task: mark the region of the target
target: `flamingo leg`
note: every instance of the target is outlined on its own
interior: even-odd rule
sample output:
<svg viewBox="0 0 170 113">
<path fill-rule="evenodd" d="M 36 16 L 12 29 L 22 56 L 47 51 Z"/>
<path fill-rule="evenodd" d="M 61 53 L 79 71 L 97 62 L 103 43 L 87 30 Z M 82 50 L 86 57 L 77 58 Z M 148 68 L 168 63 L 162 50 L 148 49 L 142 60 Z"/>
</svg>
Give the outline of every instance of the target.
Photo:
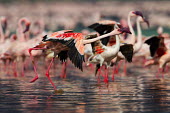
<svg viewBox="0 0 170 113">
<path fill-rule="evenodd" d="M 105 67 L 105 74 L 104 81 L 107 85 L 108 83 L 108 69 L 109 68 Z"/>
<path fill-rule="evenodd" d="M 22 66 L 23 64 L 22 69 L 21 76 L 24 77 L 25 76 L 24 72 L 25 68 L 25 62 L 23 62 Z"/>
<path fill-rule="evenodd" d="M 36 81 L 38 78 L 37 67 L 32 55 L 31 51 L 34 50 L 45 50 L 47 48 L 31 48 L 27 51 L 29 51 L 30 57 L 31 58 L 34 69 L 34 71 L 36 75 L 30 82 L 31 82 L 31 83 Z"/>
<path fill-rule="evenodd" d="M 128 62 L 124 61 L 124 75 L 128 74 L 127 73 L 127 63 Z"/>
<path fill-rule="evenodd" d="M 8 58 L 6 64 L 6 70 L 7 68 L 6 72 L 7 70 L 6 74 L 8 75 L 9 74 L 10 66 L 10 62 Z"/>
<path fill-rule="evenodd" d="M 6 67 L 7 63 L 7 60 L 3 60 L 4 64 L 3 70 L 6 72 L 6 71 L 7 65 Z"/>
<path fill-rule="evenodd" d="M 114 81 L 114 77 L 116 65 L 114 65 L 113 68 L 112 77 L 113 82 Z"/>
<path fill-rule="evenodd" d="M 22 69 L 21 76 L 24 77 L 25 76 L 24 71 L 26 66 L 26 62 L 24 57 L 23 59 L 22 64 Z"/>
<path fill-rule="evenodd" d="M 62 72 L 60 76 L 62 78 L 66 78 L 66 72 L 67 62 L 68 61 L 62 63 Z"/>
<path fill-rule="evenodd" d="M 162 74 L 162 78 L 164 78 L 163 72 L 163 68 L 159 68 L 158 70 L 158 74 L 157 77 L 161 74 Z"/>
<path fill-rule="evenodd" d="M 101 66 L 98 70 L 97 76 L 97 80 L 100 85 L 100 75 L 102 75 L 101 68 Z"/>
<path fill-rule="evenodd" d="M 94 69 L 94 68 L 93 64 L 90 63 L 89 66 L 92 72 Z"/>
<path fill-rule="evenodd" d="M 14 62 L 12 63 L 13 67 L 13 71 L 14 77 L 17 77 L 18 75 L 16 69 L 16 62 Z"/>
<path fill-rule="evenodd" d="M 46 75 L 48 79 L 54 88 L 55 91 L 56 89 L 56 87 L 52 81 L 49 75 L 49 71 L 54 61 L 55 57 L 53 57 L 51 61 L 49 66 L 48 67 L 47 72 L 46 70 Z"/>
<path fill-rule="evenodd" d="M 115 72 L 113 73 L 118 74 L 119 70 L 119 63 L 117 63 L 117 65 L 115 67 Z"/>
</svg>

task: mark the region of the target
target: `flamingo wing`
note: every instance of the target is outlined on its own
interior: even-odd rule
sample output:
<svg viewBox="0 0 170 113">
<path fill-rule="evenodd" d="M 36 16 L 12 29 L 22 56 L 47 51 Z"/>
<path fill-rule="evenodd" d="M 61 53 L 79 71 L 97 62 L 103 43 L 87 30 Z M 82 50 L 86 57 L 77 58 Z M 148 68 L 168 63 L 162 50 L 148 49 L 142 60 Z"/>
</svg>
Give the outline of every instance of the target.
<svg viewBox="0 0 170 113">
<path fill-rule="evenodd" d="M 131 44 L 126 44 L 121 46 L 120 45 L 120 50 L 122 54 L 123 54 L 125 58 L 128 62 L 132 62 L 133 54 L 133 45 Z"/>
<path fill-rule="evenodd" d="M 83 35 L 80 33 L 65 33 L 61 34 L 57 34 L 55 35 L 53 34 L 49 36 L 46 35 L 46 37 L 45 35 L 42 41 L 45 41 L 58 42 L 62 44 L 67 46 L 70 49 L 67 52 L 67 54 L 66 54 L 66 50 L 65 52 L 60 52 L 59 55 L 60 60 L 62 61 L 66 60 L 67 56 L 65 55 L 67 55 L 75 66 L 76 67 L 80 69 L 81 70 L 83 70 L 82 66 L 83 60 L 85 63 L 84 58 L 84 46 L 82 42 L 83 38 Z"/>
<path fill-rule="evenodd" d="M 68 57 L 67 53 L 69 52 L 67 51 L 62 51 L 58 54 L 58 58 L 59 58 L 61 62 L 65 62 Z"/>
<path fill-rule="evenodd" d="M 91 42 L 93 53 L 95 54 L 99 54 L 103 52 L 104 52 L 103 46 L 104 46 L 99 39 L 98 41 L 96 41 L 92 43 Z M 91 34 L 89 35 L 88 35 L 84 38 L 89 39 L 96 38 L 97 36 L 97 34 Z"/>
<path fill-rule="evenodd" d="M 98 22 L 93 24 L 89 26 L 88 27 L 96 31 L 101 35 L 111 32 L 114 28 L 114 24 L 116 23 L 113 23 L 105 21 L 100 21 Z M 107 45 L 108 41 L 109 43 L 109 38 L 107 37 L 102 39 L 101 38 L 102 44 Z"/>
<path fill-rule="evenodd" d="M 159 47 L 160 39 L 156 36 L 154 36 L 145 41 L 145 43 L 149 45 L 150 47 L 150 52 L 152 58 L 154 56 L 156 52 Z"/>
</svg>

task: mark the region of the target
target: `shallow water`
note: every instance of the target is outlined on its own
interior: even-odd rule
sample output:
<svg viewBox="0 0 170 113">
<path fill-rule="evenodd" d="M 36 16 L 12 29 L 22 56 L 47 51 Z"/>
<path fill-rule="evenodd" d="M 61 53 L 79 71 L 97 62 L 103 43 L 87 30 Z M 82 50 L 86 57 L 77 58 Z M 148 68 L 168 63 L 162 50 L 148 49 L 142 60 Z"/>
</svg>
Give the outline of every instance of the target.
<svg viewBox="0 0 170 113">
<path fill-rule="evenodd" d="M 89 69 L 85 69 L 84 73 L 72 69 L 68 69 L 67 75 L 67 79 L 61 79 L 57 74 L 54 76 L 52 78 L 57 88 L 61 90 L 58 94 L 54 93 L 53 87 L 51 85 L 48 81 L 46 77 L 42 75 L 35 83 L 28 83 L 34 75 L 33 71 L 26 73 L 25 77 L 14 77 L 11 75 L 1 75 L 0 84 L 0 113 L 25 113 L 29 112 L 34 113 L 93 113 L 112 113 L 110 112 L 119 113 L 121 112 L 126 113 L 130 113 L 134 112 L 138 113 L 142 112 L 149 113 L 166 113 L 170 112 L 170 77 L 166 73 L 163 78 L 162 76 L 156 77 L 154 72 L 149 71 L 149 69 L 144 69 L 141 67 L 128 67 L 128 72 L 126 76 L 120 73 L 115 75 L 115 80 L 113 81 L 109 77 L 109 82 L 108 87 L 102 80 L 99 85 L 93 73 L 89 72 Z"/>
</svg>

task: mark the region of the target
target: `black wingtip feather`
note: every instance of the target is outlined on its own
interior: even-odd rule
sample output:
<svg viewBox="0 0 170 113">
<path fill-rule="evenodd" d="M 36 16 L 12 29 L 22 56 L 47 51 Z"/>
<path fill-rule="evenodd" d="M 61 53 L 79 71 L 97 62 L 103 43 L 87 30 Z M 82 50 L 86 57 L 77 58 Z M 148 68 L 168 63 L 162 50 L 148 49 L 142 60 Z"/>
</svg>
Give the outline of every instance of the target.
<svg viewBox="0 0 170 113">
<path fill-rule="evenodd" d="M 121 46 L 120 45 L 120 49 L 121 53 L 125 56 L 125 58 L 129 63 L 132 62 L 133 54 L 133 45 L 131 44 L 126 44 Z"/>
<path fill-rule="evenodd" d="M 42 41 L 46 41 L 47 37 L 47 35 L 45 35 L 42 40 Z"/>
<path fill-rule="evenodd" d="M 59 58 L 61 62 L 66 62 L 68 56 L 67 53 L 69 51 L 62 51 L 58 54 L 58 58 Z"/>
<path fill-rule="evenodd" d="M 152 58 L 155 54 L 158 48 L 159 48 L 160 38 L 157 37 L 159 36 L 154 36 L 145 41 L 145 43 L 149 45 L 150 47 L 150 54 Z"/>
<path fill-rule="evenodd" d="M 83 61 L 84 57 L 84 55 L 80 55 L 75 46 L 74 46 L 71 48 L 70 49 L 68 52 L 68 57 L 69 57 L 71 61 L 75 66 L 76 67 L 82 71 L 83 71 L 83 65 L 82 67 L 83 63 L 84 59 Z"/>
</svg>

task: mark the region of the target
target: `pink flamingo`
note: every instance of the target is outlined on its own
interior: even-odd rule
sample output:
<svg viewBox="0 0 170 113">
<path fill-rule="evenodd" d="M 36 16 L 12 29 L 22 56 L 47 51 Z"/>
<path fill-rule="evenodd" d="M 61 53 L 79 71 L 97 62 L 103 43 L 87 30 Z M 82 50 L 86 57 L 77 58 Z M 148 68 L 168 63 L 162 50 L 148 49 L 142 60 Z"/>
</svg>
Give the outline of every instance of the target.
<svg viewBox="0 0 170 113">
<path fill-rule="evenodd" d="M 33 50 L 49 50 L 54 51 L 54 57 L 53 57 L 51 62 L 46 72 L 46 75 L 50 82 L 56 91 L 56 88 L 49 75 L 49 71 L 54 60 L 56 56 L 56 55 L 60 55 L 57 57 L 59 57 L 61 61 L 67 59 L 65 58 L 69 57 L 71 61 L 75 66 L 81 70 L 83 70 L 82 64 L 84 60 L 84 45 L 99 40 L 108 36 L 119 34 L 123 32 L 122 29 L 116 29 L 111 32 L 93 39 L 85 40 L 82 34 L 83 33 L 72 33 L 72 31 L 70 30 L 65 30 L 56 32 L 48 36 L 44 36 L 42 42 L 38 45 L 34 47 L 29 49 L 30 56 L 32 60 L 34 59 L 33 58 L 31 52 Z M 36 81 L 38 78 L 38 74 L 36 69 L 36 65 L 34 61 L 33 62 L 34 68 L 36 75 L 31 81 L 32 82 Z M 61 54 L 62 52 L 62 55 L 59 54 Z"/>
</svg>

